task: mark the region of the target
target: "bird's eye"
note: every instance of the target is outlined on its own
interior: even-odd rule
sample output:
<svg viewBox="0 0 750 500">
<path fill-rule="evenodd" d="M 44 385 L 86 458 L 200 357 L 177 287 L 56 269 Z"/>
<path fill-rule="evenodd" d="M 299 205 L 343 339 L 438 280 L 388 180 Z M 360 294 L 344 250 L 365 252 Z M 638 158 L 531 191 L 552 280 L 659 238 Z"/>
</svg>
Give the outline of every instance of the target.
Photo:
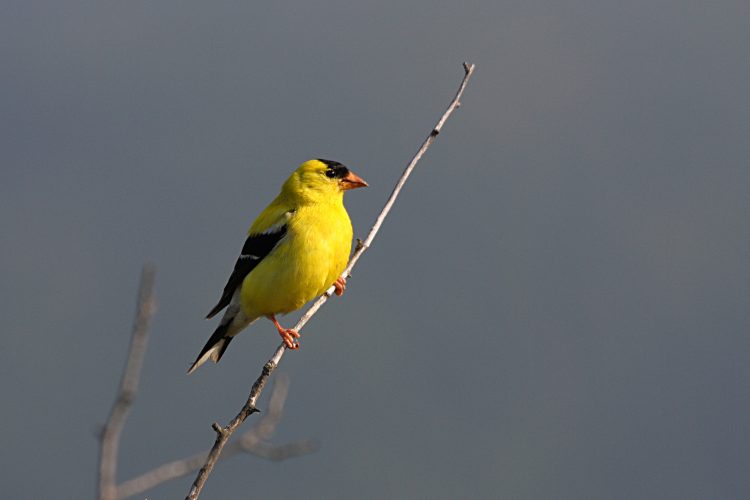
<svg viewBox="0 0 750 500">
<path fill-rule="evenodd" d="M 325 175 L 329 178 L 333 178 L 336 176 L 336 172 L 331 168 L 329 168 L 325 171 Z"/>
</svg>

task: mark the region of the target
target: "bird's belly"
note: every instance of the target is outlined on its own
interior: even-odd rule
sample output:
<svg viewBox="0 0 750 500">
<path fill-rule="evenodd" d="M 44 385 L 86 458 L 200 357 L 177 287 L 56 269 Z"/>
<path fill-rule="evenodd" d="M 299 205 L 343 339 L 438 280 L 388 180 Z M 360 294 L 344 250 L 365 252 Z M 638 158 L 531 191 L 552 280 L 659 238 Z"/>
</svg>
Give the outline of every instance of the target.
<svg viewBox="0 0 750 500">
<path fill-rule="evenodd" d="M 262 262 L 246 277 L 242 288 L 241 299 L 242 307 L 246 314 L 256 315 L 284 314 L 299 309 L 307 302 L 325 292 L 343 270 L 348 260 L 351 239 L 345 244 L 318 239 L 313 245 L 302 245 L 304 241 L 293 240 L 286 245 L 282 245 Z"/>
</svg>

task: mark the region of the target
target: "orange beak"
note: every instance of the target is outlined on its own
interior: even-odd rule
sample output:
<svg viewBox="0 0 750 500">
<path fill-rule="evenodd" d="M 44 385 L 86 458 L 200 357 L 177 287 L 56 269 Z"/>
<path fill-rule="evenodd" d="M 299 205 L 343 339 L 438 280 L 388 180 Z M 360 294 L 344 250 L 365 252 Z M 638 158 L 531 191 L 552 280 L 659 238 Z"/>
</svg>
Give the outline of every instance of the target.
<svg viewBox="0 0 750 500">
<path fill-rule="evenodd" d="M 340 185 L 343 190 L 347 190 L 359 188 L 368 186 L 367 182 L 366 182 L 352 171 L 349 171 L 347 175 L 340 180 Z"/>
</svg>

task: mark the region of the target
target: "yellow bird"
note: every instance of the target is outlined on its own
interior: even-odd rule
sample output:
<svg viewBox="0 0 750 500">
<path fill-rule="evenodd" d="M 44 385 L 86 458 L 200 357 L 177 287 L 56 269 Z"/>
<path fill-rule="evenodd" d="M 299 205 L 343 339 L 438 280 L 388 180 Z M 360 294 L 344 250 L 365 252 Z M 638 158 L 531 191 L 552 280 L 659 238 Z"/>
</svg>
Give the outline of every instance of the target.
<svg viewBox="0 0 750 500">
<path fill-rule="evenodd" d="M 296 310 L 315 297 L 321 295 L 333 284 L 337 295 L 343 294 L 346 284 L 341 275 L 349 259 L 353 233 L 351 222 L 343 203 L 344 191 L 367 186 L 366 182 L 339 162 L 320 159 L 314 159 L 301 164 L 284 183 L 279 194 L 255 220 L 217 305 L 207 314 L 210 319 L 227 306 L 222 320 L 188 371 L 189 374 L 208 360 L 219 361 L 233 337 L 262 316 L 271 320 L 288 348 L 297 350 L 299 334 L 292 329 L 284 329 L 274 316 Z"/>
</svg>

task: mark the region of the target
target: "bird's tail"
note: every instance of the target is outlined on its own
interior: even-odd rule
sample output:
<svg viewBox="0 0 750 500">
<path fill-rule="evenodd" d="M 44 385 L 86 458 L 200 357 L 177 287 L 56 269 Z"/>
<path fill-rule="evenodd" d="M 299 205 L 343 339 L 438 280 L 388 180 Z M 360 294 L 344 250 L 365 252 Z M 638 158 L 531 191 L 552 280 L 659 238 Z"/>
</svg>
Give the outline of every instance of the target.
<svg viewBox="0 0 750 500">
<path fill-rule="evenodd" d="M 226 321 L 219 325 L 214 332 L 205 345 L 195 361 L 191 366 L 187 373 L 191 373 L 204 363 L 210 359 L 217 364 L 226 350 L 233 337 L 230 331 L 230 327 L 233 321 Z"/>
</svg>

